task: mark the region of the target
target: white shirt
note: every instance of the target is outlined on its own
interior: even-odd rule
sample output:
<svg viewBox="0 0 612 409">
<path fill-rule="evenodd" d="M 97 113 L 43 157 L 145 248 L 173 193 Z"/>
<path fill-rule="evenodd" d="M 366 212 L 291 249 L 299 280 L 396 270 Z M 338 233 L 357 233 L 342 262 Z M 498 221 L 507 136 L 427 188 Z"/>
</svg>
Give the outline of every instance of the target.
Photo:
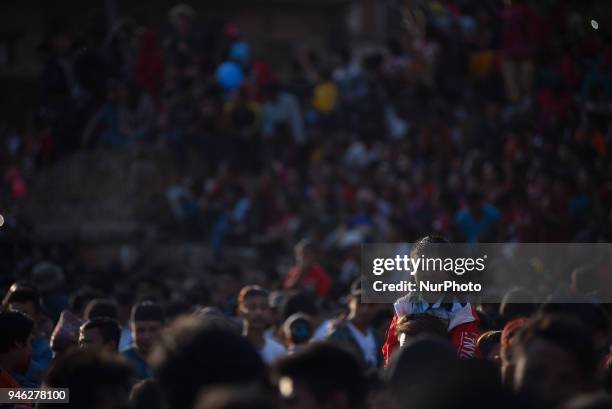
<svg viewBox="0 0 612 409">
<path fill-rule="evenodd" d="M 378 363 L 378 350 L 374 336 L 374 334 L 370 328 L 365 335 L 358 329 L 349 321 L 347 321 L 347 326 L 351 332 L 353 336 L 357 342 L 362 352 L 367 365 L 370 367 L 376 367 Z"/>
<path fill-rule="evenodd" d="M 261 355 L 264 362 L 269 364 L 275 361 L 279 358 L 287 353 L 286 348 L 281 344 L 274 340 L 269 337 L 264 337 L 265 342 L 263 348 L 259 351 Z"/>
</svg>

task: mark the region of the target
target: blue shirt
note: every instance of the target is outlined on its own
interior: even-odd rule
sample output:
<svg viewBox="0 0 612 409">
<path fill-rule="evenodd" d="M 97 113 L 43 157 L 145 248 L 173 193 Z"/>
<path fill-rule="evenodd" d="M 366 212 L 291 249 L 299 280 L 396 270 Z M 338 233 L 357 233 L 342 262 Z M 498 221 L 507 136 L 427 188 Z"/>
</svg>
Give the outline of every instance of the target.
<svg viewBox="0 0 612 409">
<path fill-rule="evenodd" d="M 30 364 L 26 373 L 27 374 L 21 375 L 15 374 L 14 376 L 22 387 L 27 388 L 35 388 L 40 387 L 43 377 L 50 365 L 53 358 L 50 346 L 49 339 L 45 337 L 39 337 L 32 342 L 32 354 Z"/>
<path fill-rule="evenodd" d="M 462 209 L 458 211 L 455 217 L 455 221 L 458 228 L 465 238 L 468 243 L 475 243 L 489 232 L 492 227 L 501 219 L 501 214 L 493 205 L 484 205 L 482 211 L 482 217 L 478 220 L 474 219 L 467 208 Z"/>
<path fill-rule="evenodd" d="M 132 347 L 122 352 L 122 353 L 126 358 L 132 365 L 135 370 L 137 378 L 140 380 L 150 378 L 154 375 L 152 369 L 146 361 L 139 354 L 134 347 Z"/>
</svg>

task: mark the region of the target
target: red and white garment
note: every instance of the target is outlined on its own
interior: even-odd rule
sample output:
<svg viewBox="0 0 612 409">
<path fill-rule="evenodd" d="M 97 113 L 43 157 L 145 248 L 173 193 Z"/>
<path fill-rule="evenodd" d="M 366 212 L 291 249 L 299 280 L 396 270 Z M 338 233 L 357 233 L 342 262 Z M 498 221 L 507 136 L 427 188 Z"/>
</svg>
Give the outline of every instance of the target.
<svg viewBox="0 0 612 409">
<path fill-rule="evenodd" d="M 421 300 L 417 294 L 411 293 L 399 299 L 394 304 L 395 313 L 393 319 L 387 332 L 387 337 L 382 349 L 386 367 L 391 356 L 399 344 L 397 337 L 396 328 L 397 321 L 404 316 L 419 314 L 427 314 L 435 316 L 441 319 L 447 324 L 451 342 L 456 349 L 460 358 L 469 358 L 477 355 L 477 340 L 480 334 L 479 327 L 479 318 L 471 304 L 455 302 L 451 303 L 443 303 L 439 301 L 433 304 Z"/>
</svg>

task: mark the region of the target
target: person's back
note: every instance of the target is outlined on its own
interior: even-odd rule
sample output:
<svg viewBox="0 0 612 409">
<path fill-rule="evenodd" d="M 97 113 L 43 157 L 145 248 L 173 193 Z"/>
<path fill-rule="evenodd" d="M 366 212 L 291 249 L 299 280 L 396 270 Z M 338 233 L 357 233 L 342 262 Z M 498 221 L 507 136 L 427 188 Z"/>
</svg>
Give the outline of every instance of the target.
<svg viewBox="0 0 612 409">
<path fill-rule="evenodd" d="M 214 387 L 204 391 L 196 403 L 195 409 L 274 409 L 279 407 L 278 403 L 274 396 L 269 393 L 265 393 L 261 388 L 252 385 L 247 387 L 241 386 L 227 387 Z"/>
<path fill-rule="evenodd" d="M 56 362 L 44 379 L 43 387 L 52 388 L 69 388 L 69 403 L 61 403 L 62 407 L 68 409 L 122 409 L 127 407 L 128 399 L 132 377 L 132 371 L 125 361 L 118 355 L 104 350 L 84 349 L 76 349 L 69 352 Z M 42 409 L 54 407 L 58 403 L 41 403 L 37 406 Z"/>
<path fill-rule="evenodd" d="M 178 319 L 164 332 L 152 355 L 152 359 L 156 377 L 171 408 L 191 408 L 199 391 L 204 387 L 219 384 L 239 384 L 245 382 L 259 382 L 264 380 L 265 366 L 258 352 L 246 338 L 227 328 L 214 324 L 208 325 L 200 318 L 192 316 Z"/>
<path fill-rule="evenodd" d="M 164 404 L 162 390 L 157 381 L 153 379 L 145 379 L 134 385 L 131 390 L 129 399 L 133 409 L 164 409 Z"/>
<path fill-rule="evenodd" d="M 415 367 L 413 371 L 403 372 L 393 383 L 396 387 L 392 396 L 400 407 L 408 407 L 407 401 L 411 407 L 422 409 L 462 409 L 466 408 L 475 409 L 496 408 L 500 409 L 531 408 L 530 402 L 524 401 L 503 388 L 500 382 L 497 369 L 491 363 L 481 360 L 460 360 L 456 359 L 448 361 L 441 365 L 423 365 L 420 369 Z"/>
<path fill-rule="evenodd" d="M 546 315 L 530 319 L 517 333 L 512 347 L 515 365 L 514 376 L 514 388 L 517 392 L 530 398 L 539 404 L 554 407 L 561 405 L 582 394 L 595 391 L 597 387 L 596 374 L 598 363 L 598 356 L 595 350 L 591 331 L 580 322 L 570 317 Z"/>
<path fill-rule="evenodd" d="M 278 361 L 273 368 L 273 378 L 280 391 L 280 396 L 283 401 L 296 407 L 332 407 L 340 409 L 359 409 L 364 405 L 366 397 L 366 382 L 364 372 L 356 356 L 345 348 L 325 342 L 310 345 L 301 350 Z"/>
</svg>

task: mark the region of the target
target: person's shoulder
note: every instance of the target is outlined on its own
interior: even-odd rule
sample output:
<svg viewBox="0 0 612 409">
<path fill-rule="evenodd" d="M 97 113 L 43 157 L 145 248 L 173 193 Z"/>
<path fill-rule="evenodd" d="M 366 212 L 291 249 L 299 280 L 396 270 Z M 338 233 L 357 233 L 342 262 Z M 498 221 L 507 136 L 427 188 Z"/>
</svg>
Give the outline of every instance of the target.
<svg viewBox="0 0 612 409">
<path fill-rule="evenodd" d="M 330 326 L 328 338 L 331 339 L 344 339 L 348 338 L 352 336 L 350 329 L 349 330 L 348 320 L 344 318 L 339 318 L 332 322 Z"/>
</svg>

